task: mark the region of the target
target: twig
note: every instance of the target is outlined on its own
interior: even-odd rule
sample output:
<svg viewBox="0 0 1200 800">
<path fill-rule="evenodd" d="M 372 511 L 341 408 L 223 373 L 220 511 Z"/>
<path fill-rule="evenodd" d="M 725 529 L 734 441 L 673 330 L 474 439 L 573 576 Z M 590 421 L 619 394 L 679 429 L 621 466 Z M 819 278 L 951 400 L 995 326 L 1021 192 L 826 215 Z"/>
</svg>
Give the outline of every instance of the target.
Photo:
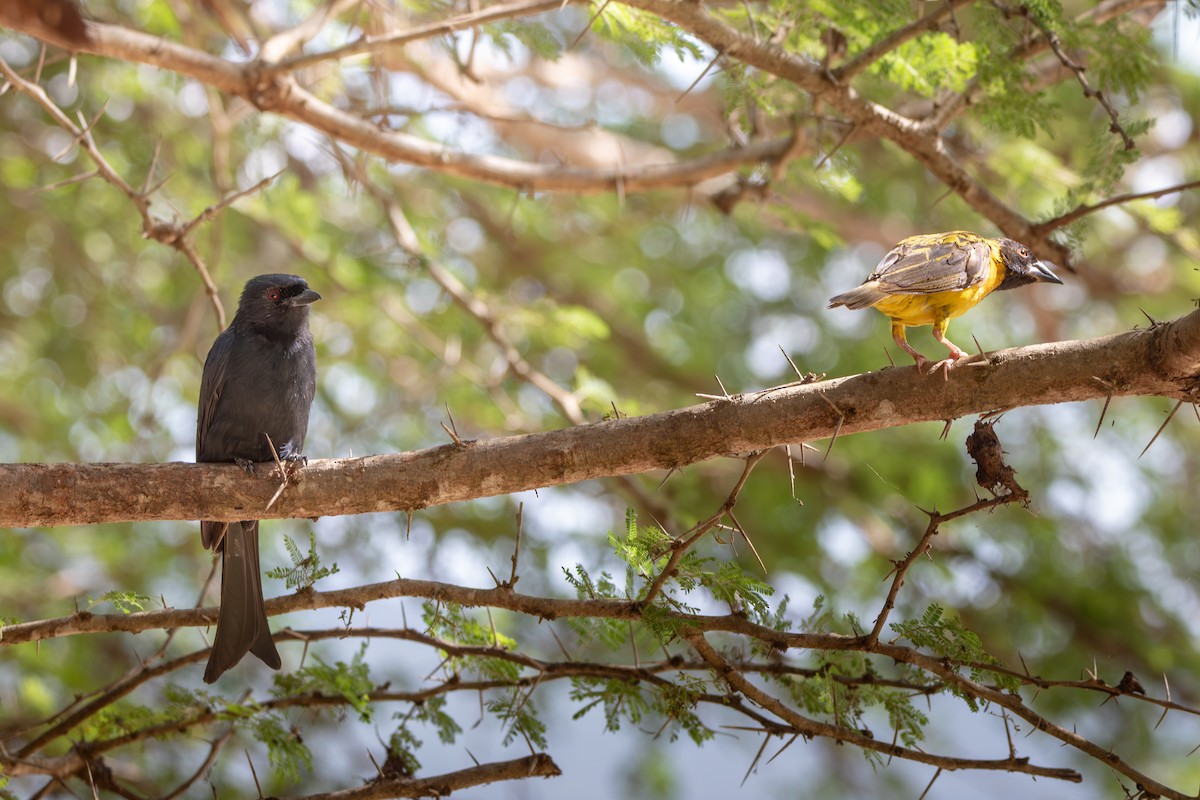
<svg viewBox="0 0 1200 800">
<path fill-rule="evenodd" d="M 1042 26 L 1034 14 L 1030 13 L 1024 5 L 1020 7 L 1026 11 L 1027 16 L 1042 32 L 1054 53 L 1063 65 L 1073 72 L 1083 91 L 1085 97 L 1097 100 L 1109 116 L 1111 121 L 1109 130 L 1121 137 L 1126 150 L 1136 150 L 1136 145 L 1121 124 L 1119 115 L 1103 91 L 1093 88 L 1084 73 L 1086 69 L 1075 62 L 1064 50 L 1059 36 L 1053 31 Z"/>
<path fill-rule="evenodd" d="M 1167 195 L 1181 192 L 1200 187 L 1200 180 L 1195 180 L 1158 190 L 1136 193 L 1129 193 L 1115 196 L 1094 204 L 1080 206 L 1067 213 L 1033 226 L 1034 230 L 1041 234 L 1045 234 L 1056 229 L 1070 224 L 1083 217 L 1105 208 L 1143 199 L 1156 199 Z"/>
<path fill-rule="evenodd" d="M 971 4 L 975 0 L 944 0 L 926 15 L 902 27 L 874 43 L 832 71 L 833 78 L 839 83 L 850 81 L 886 54 L 921 34 L 939 30 L 942 21 L 952 15 L 954 11 Z"/>
<path fill-rule="evenodd" d="M 765 456 L 767 451 L 759 451 L 747 457 L 741 474 L 722 505 L 712 516 L 698 523 L 694 527 L 672 542 L 670 555 L 666 562 L 637 603 L 638 607 L 645 607 L 653 603 L 669 578 L 673 576 L 675 568 L 688 550 L 717 525 L 720 521 L 734 506 L 740 493 L 754 468 Z"/>
<path fill-rule="evenodd" d="M 851 728 L 820 722 L 806 717 L 758 687 L 733 666 L 710 644 L 701 632 L 689 631 L 685 637 L 698 654 L 713 667 L 714 672 L 734 689 L 756 704 L 785 722 L 801 735 L 826 737 L 836 741 L 852 744 L 863 749 L 950 769 L 980 769 L 1022 773 L 1076 782 L 1083 780 L 1076 770 L 1042 767 L 1031 763 L 1025 759 L 962 759 L 919 751 L 877 740 Z"/>
<path fill-rule="evenodd" d="M 559 9 L 571 0 L 532 0 L 532 2 L 519 2 L 495 5 L 477 13 L 459 15 L 443 21 L 417 26 L 404 30 L 376 36 L 364 36 L 341 47 L 318 53 L 296 56 L 282 60 L 273 69 L 279 73 L 289 73 L 324 62 L 380 51 L 410 43 L 516 17 L 533 15 Z"/>
<path fill-rule="evenodd" d="M 929 521 L 923 534 L 914 547 L 902 560 L 895 562 L 891 573 L 894 577 L 883 605 L 871 631 L 865 638 L 864 643 L 867 649 L 873 648 L 878 642 L 889 615 L 895 606 L 895 600 L 909 570 L 918 558 L 930 550 L 933 538 L 937 535 L 941 524 L 980 511 L 1015 502 L 1022 502 L 1024 498 L 1014 492 L 989 499 L 983 499 L 955 511 L 942 514 L 935 511 L 926 511 Z"/>
<path fill-rule="evenodd" d="M 71 134 L 96 165 L 99 176 L 119 190 L 133 203 L 141 217 L 144 235 L 179 250 L 194 267 L 203 282 L 215 311 L 218 327 L 223 329 L 225 325 L 225 315 L 218 293 L 205 264 L 188 240 L 180 235 L 180 229 L 176 226 L 156 219 L 151 215 L 149 197 L 133 189 L 109 163 L 99 149 L 91 135 L 89 127 L 80 128 L 56 105 L 39 85 L 24 80 L 4 59 L 0 58 L 0 71 L 12 85 L 35 100 L 59 126 Z"/>
</svg>

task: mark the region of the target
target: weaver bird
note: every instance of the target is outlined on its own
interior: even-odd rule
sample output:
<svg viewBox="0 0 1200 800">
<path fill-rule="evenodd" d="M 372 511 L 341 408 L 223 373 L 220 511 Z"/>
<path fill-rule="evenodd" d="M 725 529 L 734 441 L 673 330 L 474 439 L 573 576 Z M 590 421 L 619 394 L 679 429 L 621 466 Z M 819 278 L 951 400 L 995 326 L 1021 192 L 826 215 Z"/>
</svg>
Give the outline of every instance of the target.
<svg viewBox="0 0 1200 800">
<path fill-rule="evenodd" d="M 915 359 L 919 372 L 930 362 L 906 341 L 906 327 L 933 325 L 933 337 L 949 349 L 950 358 L 934 365 L 933 370 L 942 369 L 944 378 L 955 363 L 967 357 L 966 353 L 946 338 L 945 333 L 950 319 L 962 315 L 992 292 L 1038 282 L 1061 284 L 1061 280 L 1024 245 L 1007 238 L 989 239 L 967 231 L 916 235 L 903 240 L 891 249 L 861 286 L 830 298 L 829 308 L 844 306 L 853 310 L 874 307 L 891 319 L 891 332 L 896 343 Z"/>
</svg>

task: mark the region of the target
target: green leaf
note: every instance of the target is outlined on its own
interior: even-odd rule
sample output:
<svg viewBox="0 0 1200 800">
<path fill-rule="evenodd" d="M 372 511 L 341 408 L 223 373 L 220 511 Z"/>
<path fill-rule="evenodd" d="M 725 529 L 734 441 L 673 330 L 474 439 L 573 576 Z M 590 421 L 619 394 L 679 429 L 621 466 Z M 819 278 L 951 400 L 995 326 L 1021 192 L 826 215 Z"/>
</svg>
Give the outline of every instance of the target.
<svg viewBox="0 0 1200 800">
<path fill-rule="evenodd" d="M 313 663 L 292 672 L 278 674 L 274 677 L 273 696 L 279 698 L 307 694 L 342 697 L 356 711 L 360 721 L 369 722 L 372 718 L 372 708 L 370 704 L 370 693 L 376 689 L 365 660 L 367 646 L 365 642 L 349 664 L 339 661 L 331 665 L 316 656 L 311 659 Z"/>
<path fill-rule="evenodd" d="M 315 532 L 310 531 L 308 553 L 302 553 L 291 537 L 284 536 L 284 544 L 292 564 L 292 568 L 278 567 L 266 572 L 267 577 L 278 580 L 284 580 L 288 589 L 309 590 L 317 581 L 339 572 L 336 562 L 328 567 L 322 566 L 316 548 Z"/>
<path fill-rule="evenodd" d="M 289 725 L 282 715 L 273 712 L 254 716 L 247 723 L 255 738 L 266 746 L 270 763 L 281 777 L 287 780 L 298 780 L 302 773 L 312 772 L 313 764 L 312 753 L 303 742 L 299 729 Z"/>
<path fill-rule="evenodd" d="M 122 613 L 127 615 L 136 611 L 144 611 L 150 601 L 150 597 L 134 591 L 123 591 L 113 590 L 105 593 L 98 598 L 88 600 L 89 609 L 103 602 L 109 602 Z"/>
</svg>

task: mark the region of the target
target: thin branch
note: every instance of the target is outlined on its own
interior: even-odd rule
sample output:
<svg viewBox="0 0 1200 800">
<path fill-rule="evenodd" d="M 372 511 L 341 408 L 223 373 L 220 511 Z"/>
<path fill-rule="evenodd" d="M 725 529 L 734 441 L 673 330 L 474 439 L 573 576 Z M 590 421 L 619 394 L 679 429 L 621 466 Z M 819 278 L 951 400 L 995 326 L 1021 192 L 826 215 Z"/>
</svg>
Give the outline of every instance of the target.
<svg viewBox="0 0 1200 800">
<path fill-rule="evenodd" d="M 1021 502 L 1024 498 L 1014 493 L 976 502 L 968 506 L 946 514 L 940 514 L 936 512 L 926 512 L 929 516 L 929 522 L 917 545 L 901 560 L 894 564 L 893 579 L 881 610 L 877 616 L 872 630 L 865 639 L 868 650 L 877 643 L 905 579 L 907 573 L 914 563 L 932 547 L 932 538 L 938 534 L 941 524 L 963 516 L 1014 502 Z"/>
<path fill-rule="evenodd" d="M 792 727 L 796 732 L 806 736 L 819 736 L 854 745 L 863 749 L 948 769 L 991 770 L 1027 774 L 1079 783 L 1083 778 L 1076 770 L 1037 766 L 1022 758 L 984 759 L 956 758 L 915 750 L 872 738 L 857 730 L 821 722 L 806 717 L 758 687 L 730 664 L 707 640 L 701 632 L 687 634 L 687 640 L 700 656 L 711 665 L 716 673 L 733 688 Z"/>
<path fill-rule="evenodd" d="M 449 174 L 530 191 L 564 191 L 582 194 L 646 192 L 657 189 L 693 187 L 742 167 L 776 161 L 794 145 L 795 137 L 789 136 L 724 150 L 687 160 L 629 167 L 586 168 L 528 162 L 500 156 L 448 151 L 443 144 L 396 131 L 381 130 L 376 122 L 339 109 L 304 89 L 283 64 L 266 69 L 262 63 L 234 63 L 145 33 L 113 25 L 92 22 L 88 52 L 161 67 L 186 75 L 224 92 L 243 97 L 261 111 L 271 111 L 313 127 L 337 141 L 394 162 L 408 163 Z M 538 8 L 549 0 L 533 4 L 512 4 L 509 10 Z M 489 9 L 481 15 L 501 12 Z"/>
<path fill-rule="evenodd" d="M 998 687 L 985 686 L 961 674 L 957 666 L 940 657 L 927 655 L 901 646 L 880 642 L 874 647 L 874 652 L 928 671 L 982 702 L 996 704 L 1028 722 L 1034 730 L 1047 734 L 1097 760 L 1141 785 L 1144 791 L 1171 800 L 1193 800 L 1195 796 L 1174 790 L 1134 768 L 1110 749 L 1095 743 L 1074 731 L 1056 724 L 1027 706 L 1020 696 Z"/>
<path fill-rule="evenodd" d="M 327 51 L 288 58 L 273 66 L 273 70 L 280 72 L 291 72 L 331 60 L 339 60 L 359 55 L 395 48 L 417 41 L 450 34 L 515 17 L 531 16 L 561 9 L 572 0 L 533 0 L 525 2 L 499 4 L 475 13 L 464 14 L 445 20 L 412 27 L 404 30 L 373 36 L 364 36 L 341 47 Z"/>
<path fill-rule="evenodd" d="M 942 22 L 957 10 L 972 4 L 976 0 L 942 0 L 932 11 L 875 42 L 846 62 L 833 70 L 834 77 L 840 83 L 850 81 L 885 55 L 903 44 L 924 33 L 939 31 Z"/>
<path fill-rule="evenodd" d="M 454 792 L 502 781 L 525 780 L 534 777 L 558 777 L 562 771 L 546 753 L 536 753 L 526 757 L 504 762 L 492 762 L 446 774 L 425 778 L 399 778 L 383 780 L 375 780 L 354 788 L 303 796 L 296 800 L 388 800 L 395 798 L 443 797 Z"/>
<path fill-rule="evenodd" d="M 690 548 L 717 525 L 720 521 L 734 506 L 752 471 L 767 453 L 761 450 L 747 457 L 741 474 L 722 505 L 713 515 L 699 523 L 682 536 L 672 542 L 670 556 L 638 601 L 639 606 L 647 606 L 653 603 L 665 584 L 674 574 L 676 566 Z"/>
<path fill-rule="evenodd" d="M 1093 88 L 1085 75 L 1085 68 L 1077 63 L 1067 54 L 1057 33 L 1041 25 L 1036 15 L 1030 12 L 1027 6 L 1020 6 L 1025 17 L 1029 19 L 1041 30 L 1053 52 L 1060 62 L 1074 74 L 1083 91 L 1085 97 L 1096 100 L 1110 117 L 1110 132 L 1117 134 L 1121 137 L 1125 150 L 1135 150 L 1136 146 L 1133 140 L 1125 130 L 1121 123 L 1119 114 L 1103 91 Z"/>
<path fill-rule="evenodd" d="M 79 145 L 95 163 L 99 176 L 123 193 L 134 205 L 141 217 L 144 235 L 180 251 L 194 267 L 203 282 L 215 311 L 218 327 L 223 329 L 225 325 L 225 314 L 216 288 L 202 259 L 177 226 L 158 220 L 151 215 L 149 196 L 135 190 L 108 162 L 95 143 L 89 126 L 77 127 L 70 119 L 37 84 L 26 81 L 0 57 L 0 71 L 12 85 L 32 98 L 45 110 L 58 125 L 71 134 Z"/>
<path fill-rule="evenodd" d="M 1038 224 L 1033 227 L 1041 233 L 1047 233 L 1070 224 L 1085 216 L 1089 215 L 1105 208 L 1145 199 L 1154 199 L 1200 187 L 1200 180 L 1195 180 L 1158 190 L 1138 193 L 1129 193 L 1115 196 L 1091 205 L 1080 206 L 1067 213 Z"/>
<path fill-rule="evenodd" d="M 277 62 L 289 54 L 303 47 L 305 43 L 318 36 L 327 23 L 361 2 L 363 0 L 331 0 L 314 10 L 312 14 L 298 25 L 273 35 L 263 43 L 258 56 L 267 63 Z"/>
</svg>

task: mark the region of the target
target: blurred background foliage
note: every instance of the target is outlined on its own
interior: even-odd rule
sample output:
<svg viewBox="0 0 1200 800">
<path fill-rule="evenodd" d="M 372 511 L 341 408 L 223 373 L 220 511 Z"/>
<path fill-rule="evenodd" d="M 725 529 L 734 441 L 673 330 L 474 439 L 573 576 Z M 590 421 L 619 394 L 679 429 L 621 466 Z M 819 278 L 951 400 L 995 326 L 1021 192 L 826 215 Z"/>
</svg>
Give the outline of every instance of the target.
<svg viewBox="0 0 1200 800">
<path fill-rule="evenodd" d="M 704 187 L 622 194 L 530 193 L 375 160 L 169 71 L 81 55 L 73 81 L 63 53 L 50 49 L 39 80 L 62 109 L 93 119 L 96 145 L 132 186 L 155 185 L 152 214 L 186 221 L 226 195 L 283 170 L 277 179 L 199 228 L 194 238 L 231 315 L 242 282 L 259 272 L 297 272 L 324 296 L 312 317 L 321 374 L 306 451 L 313 458 L 394 452 L 442 444 L 449 411 L 464 438 L 544 430 L 571 424 L 549 397 L 514 374 L 496 340 L 394 241 L 382 206 L 347 173 L 353 162 L 404 209 L 426 256 L 484 302 L 524 359 L 578 398 L 588 421 L 688 406 L 702 393 L 753 391 L 796 378 L 780 348 L 803 370 L 842 376 L 901 363 L 880 314 L 825 310 L 827 298 L 858 283 L 892 243 L 910 234 L 961 228 L 999 233 L 897 146 L 869 139 L 837 145 L 847 128 L 794 86 L 730 61 L 703 73 L 713 53 L 646 14 L 613 3 L 580 38 L 597 7 L 571 8 L 312 69 L 304 82 L 343 109 L 380 109 L 380 123 L 462 150 L 553 164 L 616 146 L 678 158 L 718 151 L 734 139 L 802 129 L 820 146 L 776 174 L 765 199 L 745 199 L 723 214 Z M 1096 437 L 1100 403 L 1008 411 L 996 429 L 1033 502 L 1032 514 L 1014 506 L 948 526 L 901 592 L 900 614 L 913 615 L 934 601 L 957 610 L 995 656 L 1048 678 L 1075 679 L 1094 667 L 1111 684 L 1130 668 L 1158 695 L 1168 674 L 1174 699 L 1200 706 L 1197 416 L 1186 408 L 1139 459 L 1172 404 L 1162 399 L 1114 400 Z M 200 365 L 219 327 L 196 272 L 177 252 L 145 238 L 133 204 L 98 178 L 63 184 L 94 166 L 30 98 L 12 90 L 0 97 L 0 452 L 3 462 L 192 460 Z M 1147 4 L 1100 27 L 1072 23 L 1092 2 L 1027 3 L 1052 23 L 1118 108 L 1139 149 L 1125 153 L 1103 110 L 1051 64 L 1029 85 L 1030 63 L 1006 57 L 1028 24 L 985 1 L 958 9 L 959 35 L 923 35 L 879 61 L 855 83 L 863 95 L 906 112 L 979 79 L 984 97 L 945 129 L 946 147 L 991 191 L 1034 221 L 1117 194 L 1163 188 L 1197 176 L 1198 30 L 1185 4 Z M 973 467 L 961 446 L 970 425 L 958 421 L 944 440 L 936 423 L 839 439 L 795 458 L 794 496 L 785 453 L 772 453 L 744 489 L 738 515 L 796 620 L 809 615 L 815 599 L 870 622 L 883 599 L 882 579 L 925 527 L 921 508 L 952 509 L 974 500 Z M 568 595 L 561 568 L 617 569 L 605 532 L 621 527 L 627 505 L 685 527 L 715 510 L 741 469 L 741 462 L 717 461 L 638 478 L 652 509 L 601 482 L 428 509 L 409 522 L 400 514 L 268 523 L 263 567 L 288 563 L 281 538 L 316 532 L 319 552 L 342 569 L 319 589 L 405 576 L 491 586 L 486 566 L 505 576 L 519 501 L 524 503 L 521 591 Z M 1062 232 L 1073 251 L 1063 285 L 997 295 L 951 327 L 951 338 L 992 348 L 1113 333 L 1188 313 L 1200 292 L 1197 194 L 1186 192 L 1101 210 Z M 10 530 L 0 537 L 0 618 L 22 621 L 68 615 L 109 591 L 136 591 L 168 606 L 192 606 L 212 566 L 193 522 Z M 124 673 L 163 638 L 112 634 L 6 648 L 0 663 L 0 728 L 35 720 Z M 713 8 L 731 24 L 775 32 L 782 45 L 820 61 L 828 52 L 821 32 L 837 29 L 853 54 L 933 5 L 898 1 L 773 2 Z M 1098 707 L 1096 696 L 1050 691 L 1037 700 L 1178 786 L 1195 786 L 1197 723 L 1178 714 L 1152 734 L 1157 714 L 1131 703 Z M 859 756 L 821 742 L 796 746 L 744 789 L 787 796 L 800 768 L 815 797 L 917 795 L 931 773 L 905 767 L 873 773 Z M 90 0 L 87 14 L 237 60 L 245 57 L 205 4 L 183 0 Z M 629 731 L 590 747 L 611 747 L 629 793 L 642 796 L 685 796 L 697 754 Z M 438 2 L 366 3 L 330 24 L 310 49 L 336 46 L 364 28 L 415 25 L 463 10 Z M 1085 789 L 1006 778 L 993 785 L 1059 797 L 1122 796 L 1103 768 L 1037 737 L 1020 740 L 1022 753 L 1085 770 Z M 296 24 L 316 6 L 303 0 L 221 1 L 247 36 Z M 373 681 L 418 687 L 437 657 L 381 642 L 367 650 Z M 126 755 L 154 783 L 185 773 L 188 740 Z M 957 731 L 1000 726 L 938 703 L 929 747 L 961 745 Z M 30 77 L 41 55 L 35 39 L 0 31 L 0 57 Z M 527 619 L 502 618 L 503 627 L 532 651 L 555 658 L 558 648 Z M 995 796 L 987 775 L 938 784 L 931 797 Z M 542 797 L 569 783 L 578 797 L 604 796 L 569 769 L 565 779 L 510 791 Z M 243 759 L 230 750 L 215 778 L 250 790 Z M 314 642 L 307 657 L 350 660 L 357 642 Z M 723 754 L 740 777 L 758 744 L 747 738 Z M 750 554 L 713 541 L 704 551 L 760 571 Z M 399 627 L 400 602 L 365 611 L 372 625 Z M 228 678 L 262 688 L 271 675 L 247 662 Z M 201 632 L 182 630 L 170 647 L 179 654 L 201 647 Z M 566 697 L 549 694 L 549 716 L 569 718 Z M 149 685 L 133 700 L 161 705 L 163 685 Z M 479 96 L 454 93 L 469 66 Z M 909 337 L 926 354 L 939 352 L 926 330 Z M 285 644 L 285 672 L 301 662 L 301 645 Z M 314 628 L 315 613 L 274 622 Z M 315 786 L 348 784 L 317 769 Z M 297 716 L 315 735 L 330 721 Z M 171 677 L 198 686 L 199 667 Z M 497 747 L 499 732 L 475 733 Z"/>
</svg>

